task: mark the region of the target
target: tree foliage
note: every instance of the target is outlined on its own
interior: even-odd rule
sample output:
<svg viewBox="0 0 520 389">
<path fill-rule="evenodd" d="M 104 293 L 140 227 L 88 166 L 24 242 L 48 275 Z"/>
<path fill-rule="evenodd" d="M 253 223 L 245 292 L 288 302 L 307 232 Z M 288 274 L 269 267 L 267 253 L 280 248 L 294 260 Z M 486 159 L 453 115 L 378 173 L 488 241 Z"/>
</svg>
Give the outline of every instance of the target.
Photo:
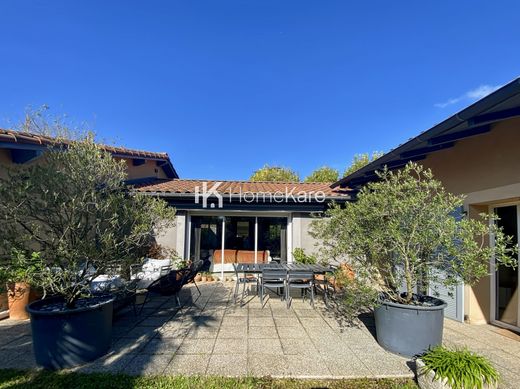
<svg viewBox="0 0 520 389">
<path fill-rule="evenodd" d="M 277 166 L 271 166 L 266 163 L 263 167 L 255 171 L 250 177 L 250 181 L 256 181 L 285 182 L 299 182 L 299 174 L 289 168 Z"/>
<path fill-rule="evenodd" d="M 468 284 L 473 284 L 488 273 L 489 258 L 494 255 L 498 265 L 516 266 L 514 255 L 517 250 L 512 243 L 512 238 L 507 236 L 483 215 L 480 220 L 457 217 L 463 203 L 463 197 L 450 194 L 445 190 L 440 182 L 434 179 L 432 172 L 414 163 L 409 163 L 404 169 L 394 172 L 384 171 L 379 173 L 380 181 L 369 184 L 360 191 L 356 202 L 346 204 L 344 208 L 334 204 L 327 212 L 327 219 L 312 223 L 312 235 L 321 241 L 320 255 L 349 263 L 354 272 L 356 279 L 382 293 L 390 300 L 403 303 L 413 303 L 413 293 L 416 286 L 425 292 L 426 286 L 442 285 L 451 287 L 463 281 Z M 485 243 L 491 233 L 495 238 L 495 244 L 490 247 Z M 406 293 L 401 295 L 400 290 L 404 284 Z"/>
<path fill-rule="evenodd" d="M 374 151 L 371 156 L 369 153 L 358 154 L 354 155 L 354 157 L 349 167 L 347 167 L 343 174 L 343 178 L 351 174 L 384 155 L 383 152 Z"/>
<path fill-rule="evenodd" d="M 332 168 L 327 166 L 324 166 L 317 169 L 304 179 L 304 182 L 336 182 L 339 178 L 339 174 L 338 170 Z"/>
<path fill-rule="evenodd" d="M 90 282 L 100 274 L 110 274 L 138 261 L 140 249 L 152 239 L 154 232 L 173 223 L 175 211 L 163 201 L 138 193 L 130 193 L 124 183 L 126 176 L 124 161 L 117 161 L 94 142 L 92 135 L 83 139 L 56 144 L 45 152 L 43 161 L 10 171 L 7 178 L 0 180 L 0 258 L 9 263 L 12 250 L 24 251 L 29 258 L 33 252 L 38 252 L 44 264 L 42 271 L 31 280 L 32 284 L 41 287 L 49 294 L 64 296 L 67 306 L 72 307 L 79 297 L 89 293 Z"/>
</svg>

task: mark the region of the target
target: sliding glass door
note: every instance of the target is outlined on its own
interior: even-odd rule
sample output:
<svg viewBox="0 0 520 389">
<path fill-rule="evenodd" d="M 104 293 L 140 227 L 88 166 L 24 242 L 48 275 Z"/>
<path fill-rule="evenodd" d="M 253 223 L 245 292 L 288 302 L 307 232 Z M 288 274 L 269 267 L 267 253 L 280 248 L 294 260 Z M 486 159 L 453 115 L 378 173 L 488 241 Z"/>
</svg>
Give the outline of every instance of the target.
<svg viewBox="0 0 520 389">
<path fill-rule="evenodd" d="M 191 215 L 190 242 L 190 260 L 202 259 L 211 262 L 211 266 L 214 271 L 233 271 L 232 263 L 264 263 L 275 261 L 283 263 L 287 261 L 288 254 L 287 241 L 287 231 L 288 221 L 287 217 L 239 216 L 201 216 Z"/>
<path fill-rule="evenodd" d="M 221 248 L 222 244 L 222 217 L 210 216 L 199 216 L 197 217 L 192 217 L 191 221 L 190 242 L 190 260 L 210 260 L 216 250 Z"/>
<path fill-rule="evenodd" d="M 284 263 L 287 261 L 287 218 L 273 217 L 258 217 L 258 250 L 268 250 L 273 261 Z"/>
<path fill-rule="evenodd" d="M 518 297 L 519 276 L 518 267 L 513 268 L 501 266 L 495 271 L 494 278 L 494 300 L 495 304 L 494 320 L 515 327 L 519 327 L 519 295 Z M 498 226 L 502 228 L 505 234 L 513 237 L 513 244 L 518 244 L 519 228 L 519 208 L 516 204 L 509 206 L 503 206 L 495 208 L 495 212 L 499 219 L 497 222 Z"/>
</svg>

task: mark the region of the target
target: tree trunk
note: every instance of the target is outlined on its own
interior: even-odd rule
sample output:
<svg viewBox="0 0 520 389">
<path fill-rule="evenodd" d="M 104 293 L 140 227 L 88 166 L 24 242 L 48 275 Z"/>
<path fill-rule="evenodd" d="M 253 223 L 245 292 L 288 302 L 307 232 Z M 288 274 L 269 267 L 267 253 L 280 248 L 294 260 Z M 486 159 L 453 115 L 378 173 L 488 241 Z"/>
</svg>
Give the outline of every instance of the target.
<svg viewBox="0 0 520 389">
<path fill-rule="evenodd" d="M 412 277 L 409 264 L 409 261 L 406 257 L 405 262 L 405 266 L 404 273 L 405 271 L 406 288 L 406 292 L 407 294 L 405 300 L 408 305 L 411 301 L 413 297 L 413 292 Z"/>
</svg>

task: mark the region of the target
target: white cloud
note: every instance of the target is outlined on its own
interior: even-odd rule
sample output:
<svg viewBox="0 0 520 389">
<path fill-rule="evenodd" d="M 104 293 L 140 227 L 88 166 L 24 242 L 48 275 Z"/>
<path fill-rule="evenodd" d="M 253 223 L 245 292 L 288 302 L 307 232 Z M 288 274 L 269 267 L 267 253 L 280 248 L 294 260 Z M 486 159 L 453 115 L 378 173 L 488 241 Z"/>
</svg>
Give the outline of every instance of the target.
<svg viewBox="0 0 520 389">
<path fill-rule="evenodd" d="M 494 86 L 485 84 L 473 89 L 468 91 L 462 95 L 455 98 L 451 98 L 444 102 L 433 104 L 439 108 L 444 108 L 450 105 L 452 105 L 462 101 L 474 101 L 482 98 L 488 95 L 501 87 L 501 85 Z"/>
</svg>

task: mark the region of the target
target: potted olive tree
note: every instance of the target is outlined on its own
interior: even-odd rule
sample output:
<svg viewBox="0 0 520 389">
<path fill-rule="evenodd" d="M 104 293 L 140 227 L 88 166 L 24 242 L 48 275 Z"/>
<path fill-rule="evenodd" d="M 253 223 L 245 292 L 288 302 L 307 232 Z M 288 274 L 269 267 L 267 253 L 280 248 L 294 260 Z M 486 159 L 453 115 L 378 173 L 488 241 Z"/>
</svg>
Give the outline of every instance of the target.
<svg viewBox="0 0 520 389">
<path fill-rule="evenodd" d="M 321 242 L 320 255 L 347 263 L 355 276 L 351 280 L 347 276 L 343 281 L 348 292 L 344 303 L 350 305 L 345 311 L 355 314 L 367 308 L 374 308 L 377 337 L 379 344 L 393 352 L 409 356 L 419 354 L 442 341 L 444 301 L 427 294 L 439 286 L 450 288 L 462 282 L 472 284 L 489 273 L 489 260 L 494 255 L 498 265 L 516 266 L 514 255 L 516 250 L 511 237 L 507 237 L 483 214 L 479 220 L 462 217 L 460 210 L 463 203 L 463 196 L 456 196 L 447 192 L 439 181 L 434 178 L 432 172 L 414 163 L 410 163 L 401 170 L 390 172 L 386 170 L 379 173 L 380 179 L 361 188 L 356 201 L 343 206 L 334 205 L 327 211 L 326 218 L 313 222 L 312 233 Z M 486 242 L 491 233 L 496 243 L 490 246 Z"/>
<path fill-rule="evenodd" d="M 125 273 L 131 264 L 139 260 L 139 250 L 153 238 L 153 233 L 173 223 L 174 210 L 161 200 L 129 191 L 124 182 L 126 178 L 125 162 L 116 160 L 95 143 L 91 135 L 75 140 L 65 140 L 52 146 L 44 153 L 42 161 L 9 172 L 8 177 L 0 180 L 0 254 L 7 262 L 12 248 L 38 252 L 42 261 L 41 270 L 31 276 L 30 284 L 43 290 L 44 298 L 29 305 L 34 349 L 36 362 L 43 367 L 54 369 L 74 366 L 94 359 L 107 352 L 111 340 L 113 296 L 92 293 L 91 282 L 100 275 L 112 275 Z"/>
</svg>

